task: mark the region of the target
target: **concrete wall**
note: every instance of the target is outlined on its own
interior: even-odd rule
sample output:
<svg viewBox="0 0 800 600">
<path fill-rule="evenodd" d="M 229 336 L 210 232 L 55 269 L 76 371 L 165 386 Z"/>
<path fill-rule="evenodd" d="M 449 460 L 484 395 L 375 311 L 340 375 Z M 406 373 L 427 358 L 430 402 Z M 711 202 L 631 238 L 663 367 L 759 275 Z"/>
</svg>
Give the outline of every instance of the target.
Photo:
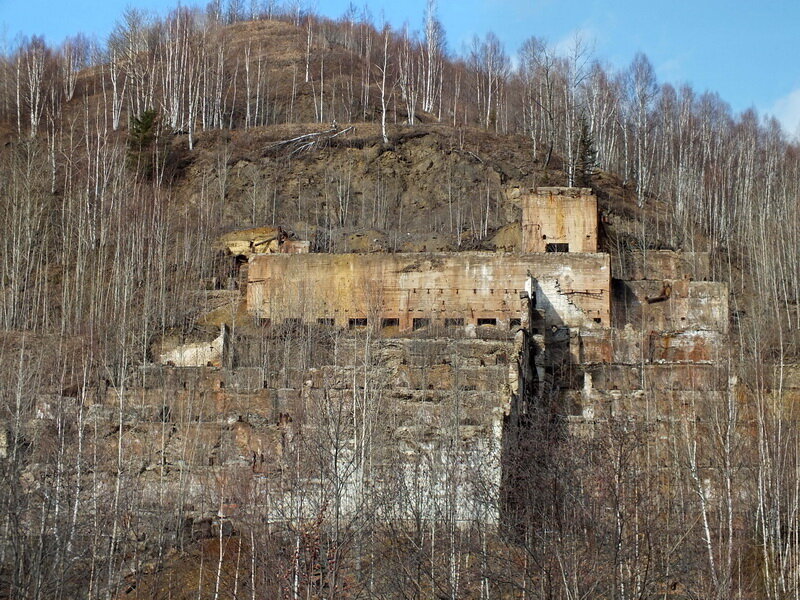
<svg viewBox="0 0 800 600">
<path fill-rule="evenodd" d="M 634 280 L 668 280 L 687 279 L 700 281 L 711 279 L 710 258 L 708 252 L 678 252 L 670 250 L 648 250 L 646 251 L 628 251 L 612 261 L 612 276 L 617 279 Z"/>
<path fill-rule="evenodd" d="M 293 389 L 264 389 L 262 369 L 183 368 L 155 365 L 140 368 L 138 380 L 126 390 L 106 390 L 91 408 L 86 420 L 102 434 L 99 453 L 105 456 L 104 480 L 114 470 L 119 418 L 123 418 L 125 436 L 122 441 L 126 466 L 140 474 L 136 480 L 145 503 L 157 503 L 165 489 L 156 485 L 162 466 L 166 468 L 171 498 L 191 507 L 201 517 L 215 515 L 223 492 L 235 504 L 238 491 L 264 484 L 258 491 L 272 519 L 285 520 L 292 494 L 302 491 L 309 518 L 315 518 L 322 505 L 331 499 L 329 474 L 336 458 L 340 461 L 336 482 L 344 511 L 352 515 L 363 505 L 363 475 L 374 492 L 395 500 L 392 510 L 399 518 L 434 518 L 451 500 L 453 486 L 459 491 L 455 518 L 469 521 L 478 518 L 497 523 L 498 504 L 484 491 L 498 488 L 501 478 L 500 454 L 504 419 L 512 402 L 512 391 L 523 334 L 512 339 L 498 340 L 422 338 L 389 339 L 342 336 L 336 363 L 304 370 Z M 330 414 L 357 406 L 373 424 L 365 435 L 352 420 L 330 421 Z M 331 440 L 333 435 L 343 442 L 337 453 L 318 453 L 317 440 Z M 352 468 L 361 459 L 352 453 L 358 441 L 366 442 L 364 470 Z M 408 503 L 408 494 L 397 494 L 396 489 L 425 490 L 418 502 Z M 119 393 L 124 394 L 122 416 L 119 412 Z M 327 461 L 323 476 L 318 469 L 321 460 Z M 280 473 L 292 472 L 291 485 Z M 307 461 L 298 468 L 297 453 Z M 485 498 L 486 503 L 478 507 L 476 498 Z"/>
<path fill-rule="evenodd" d="M 627 324 L 646 331 L 654 330 L 668 332 L 688 330 L 707 330 L 727 333 L 729 320 L 728 311 L 728 285 L 721 282 L 678 280 L 672 281 L 637 280 L 630 281 L 614 281 L 614 324 L 618 327 L 623 327 Z M 664 293 L 668 288 L 669 294 Z"/>
<path fill-rule="evenodd" d="M 247 306 L 256 316 L 279 323 L 286 319 L 300 319 L 307 322 L 330 318 L 340 328 L 355 325 L 355 319 L 365 319 L 376 325 L 387 319 L 397 319 L 397 332 L 412 331 L 415 319 L 429 319 L 431 324 L 443 325 L 446 319 L 463 319 L 463 326 L 479 326 L 479 319 L 496 319 L 498 328 L 510 328 L 513 319 L 527 320 L 527 301 L 520 298 L 530 275 L 536 279 L 537 307 L 544 313 L 546 324 L 578 328 L 608 327 L 610 320 L 610 271 L 608 254 L 579 254 L 415 253 L 411 254 L 321 254 L 252 256 L 248 272 Z"/>
<path fill-rule="evenodd" d="M 569 252 L 597 252 L 597 236 L 598 224 L 597 201 L 589 188 L 571 188 L 550 187 L 537 189 L 520 197 L 522 209 L 522 242 L 521 251 L 526 252 L 547 252 L 547 244 L 569 244 Z"/>
</svg>

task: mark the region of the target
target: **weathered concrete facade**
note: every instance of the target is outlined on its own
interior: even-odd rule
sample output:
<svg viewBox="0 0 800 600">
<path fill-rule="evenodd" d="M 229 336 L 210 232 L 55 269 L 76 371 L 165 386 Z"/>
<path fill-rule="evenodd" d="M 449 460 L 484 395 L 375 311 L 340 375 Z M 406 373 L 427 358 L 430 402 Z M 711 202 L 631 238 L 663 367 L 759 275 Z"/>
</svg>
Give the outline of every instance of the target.
<svg viewBox="0 0 800 600">
<path fill-rule="evenodd" d="M 621 254 L 612 265 L 614 270 L 614 277 L 623 280 L 680 280 L 685 279 L 697 281 L 703 281 L 712 279 L 709 253 L 705 252 L 682 252 L 671 250 L 633 250 Z"/>
<path fill-rule="evenodd" d="M 565 393 L 565 406 L 572 406 L 571 420 L 574 424 L 623 417 L 654 423 L 668 422 L 691 413 L 693 419 L 702 420 L 716 409 L 730 391 L 731 382 L 728 369 L 729 325 L 728 286 L 723 282 L 709 281 L 711 272 L 708 254 L 665 251 L 630 252 L 612 266 L 613 282 L 612 301 L 612 328 L 594 339 L 596 355 L 580 362 L 583 380 Z M 598 360 L 597 356 L 610 357 L 610 360 Z"/>
<path fill-rule="evenodd" d="M 430 325 L 476 326 L 493 324 L 507 329 L 527 319 L 528 297 L 534 295 L 548 325 L 588 328 L 607 327 L 610 322 L 610 270 L 608 254 L 574 254 L 416 253 L 412 254 L 325 254 L 253 256 L 248 273 L 247 307 L 259 317 L 277 324 L 289 318 L 309 322 L 324 322 L 350 328 L 369 324 L 393 327 L 400 333 Z M 530 278 L 536 281 L 535 289 L 531 288 Z"/>
<path fill-rule="evenodd" d="M 521 251 L 529 253 L 542 252 L 578 252 L 593 253 L 598 251 L 598 217 L 597 200 L 589 188 L 542 187 L 521 195 L 522 217 L 521 227 L 522 231 Z"/>
<path fill-rule="evenodd" d="M 141 368 L 124 395 L 125 413 L 120 417 L 114 393 L 98 398 L 87 417 L 102 431 L 113 428 L 120 418 L 130 432 L 123 441 L 126 468 L 138 472 L 139 492 L 147 505 L 162 502 L 164 478 L 175 478 L 170 497 L 190 518 L 201 519 L 218 512 L 223 498 L 225 515 L 236 518 L 238 507 L 249 499 L 268 509 L 270 519 L 313 518 L 330 502 L 333 488 L 341 510 L 351 513 L 364 503 L 363 486 L 383 491 L 408 487 L 425 491 L 416 501 L 405 494 L 397 494 L 397 518 L 435 518 L 452 499 L 453 489 L 459 496 L 456 515 L 459 520 L 497 521 L 497 500 L 479 492 L 500 486 L 500 452 L 504 419 L 516 393 L 517 356 L 522 333 L 510 339 L 482 339 L 408 338 L 383 340 L 357 334 L 338 339 L 338 362 L 294 369 L 277 383 L 261 368 L 195 368 L 154 365 Z M 313 442 L 338 436 L 341 476 L 332 479 L 327 451 Z M 351 414 L 340 424 L 327 419 L 341 407 L 357 407 L 371 423 L 368 436 Z M 355 447 L 369 460 L 363 469 L 352 469 Z M 279 484 L 288 472 L 295 478 L 290 485 Z"/>
</svg>

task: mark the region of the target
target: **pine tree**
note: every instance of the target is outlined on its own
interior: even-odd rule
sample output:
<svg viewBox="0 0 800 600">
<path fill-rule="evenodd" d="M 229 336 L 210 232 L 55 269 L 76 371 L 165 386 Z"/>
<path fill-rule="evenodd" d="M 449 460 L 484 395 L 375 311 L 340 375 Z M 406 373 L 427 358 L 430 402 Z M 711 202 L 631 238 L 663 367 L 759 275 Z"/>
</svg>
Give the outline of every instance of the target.
<svg viewBox="0 0 800 600">
<path fill-rule="evenodd" d="M 594 141 L 589 127 L 585 117 L 581 117 L 581 126 L 578 151 L 577 180 L 578 185 L 582 187 L 590 187 L 592 183 L 592 178 L 597 174 L 597 152 L 594 146 Z"/>
<path fill-rule="evenodd" d="M 155 109 L 149 109 L 142 112 L 138 117 L 134 116 L 130 118 L 128 137 L 128 152 L 127 156 L 129 168 L 143 175 L 148 179 L 152 177 L 154 169 L 154 160 L 150 153 L 154 141 L 156 137 L 157 120 L 158 114 Z"/>
</svg>

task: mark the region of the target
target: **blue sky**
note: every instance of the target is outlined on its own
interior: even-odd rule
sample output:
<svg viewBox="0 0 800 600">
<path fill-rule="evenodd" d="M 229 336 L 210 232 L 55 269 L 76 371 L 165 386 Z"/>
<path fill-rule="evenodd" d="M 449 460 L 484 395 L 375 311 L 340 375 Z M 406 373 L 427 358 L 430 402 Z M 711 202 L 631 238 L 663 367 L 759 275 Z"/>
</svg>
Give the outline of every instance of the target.
<svg viewBox="0 0 800 600">
<path fill-rule="evenodd" d="M 800 0 L 763 0 L 759 2 L 731 0 L 438 0 L 438 14 L 446 29 L 450 49 L 460 51 L 473 37 L 493 30 L 504 43 L 508 52 L 513 54 L 527 37 L 534 35 L 557 45 L 565 45 L 578 32 L 593 43 L 595 57 L 618 68 L 626 67 L 638 50 L 647 54 L 657 71 L 660 82 L 691 83 L 697 91 L 714 90 L 738 112 L 754 106 L 761 113 L 775 114 L 791 134 L 800 133 Z M 12 42 L 17 34 L 44 34 L 52 43 L 80 31 L 103 40 L 127 5 L 162 13 L 177 4 L 163 0 L 70 0 L 0 0 L 0 30 L 6 43 Z M 426 0 L 362 0 L 354 3 L 359 9 L 367 4 L 376 22 L 384 18 L 397 27 L 406 22 L 413 29 L 420 29 Z M 302 0 L 303 6 L 332 17 L 342 16 L 350 0 Z"/>
</svg>

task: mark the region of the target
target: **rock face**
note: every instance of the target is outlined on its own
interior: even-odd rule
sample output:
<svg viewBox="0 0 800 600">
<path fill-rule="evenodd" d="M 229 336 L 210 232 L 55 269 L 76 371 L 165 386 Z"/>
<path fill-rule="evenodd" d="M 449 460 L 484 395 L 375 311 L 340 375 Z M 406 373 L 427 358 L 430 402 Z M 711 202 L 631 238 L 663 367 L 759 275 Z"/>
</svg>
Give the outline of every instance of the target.
<svg viewBox="0 0 800 600">
<path fill-rule="evenodd" d="M 218 242 L 219 248 L 229 255 L 246 259 L 253 255 L 264 254 L 284 253 L 289 254 L 308 253 L 310 245 L 309 241 L 291 240 L 288 233 L 279 227 L 260 227 L 230 232 L 221 236 Z"/>
<path fill-rule="evenodd" d="M 225 357 L 229 350 L 229 334 L 227 326 L 222 325 L 218 336 L 209 342 L 203 342 L 183 344 L 162 352 L 157 359 L 162 364 L 180 367 L 220 367 L 224 365 Z"/>
</svg>

